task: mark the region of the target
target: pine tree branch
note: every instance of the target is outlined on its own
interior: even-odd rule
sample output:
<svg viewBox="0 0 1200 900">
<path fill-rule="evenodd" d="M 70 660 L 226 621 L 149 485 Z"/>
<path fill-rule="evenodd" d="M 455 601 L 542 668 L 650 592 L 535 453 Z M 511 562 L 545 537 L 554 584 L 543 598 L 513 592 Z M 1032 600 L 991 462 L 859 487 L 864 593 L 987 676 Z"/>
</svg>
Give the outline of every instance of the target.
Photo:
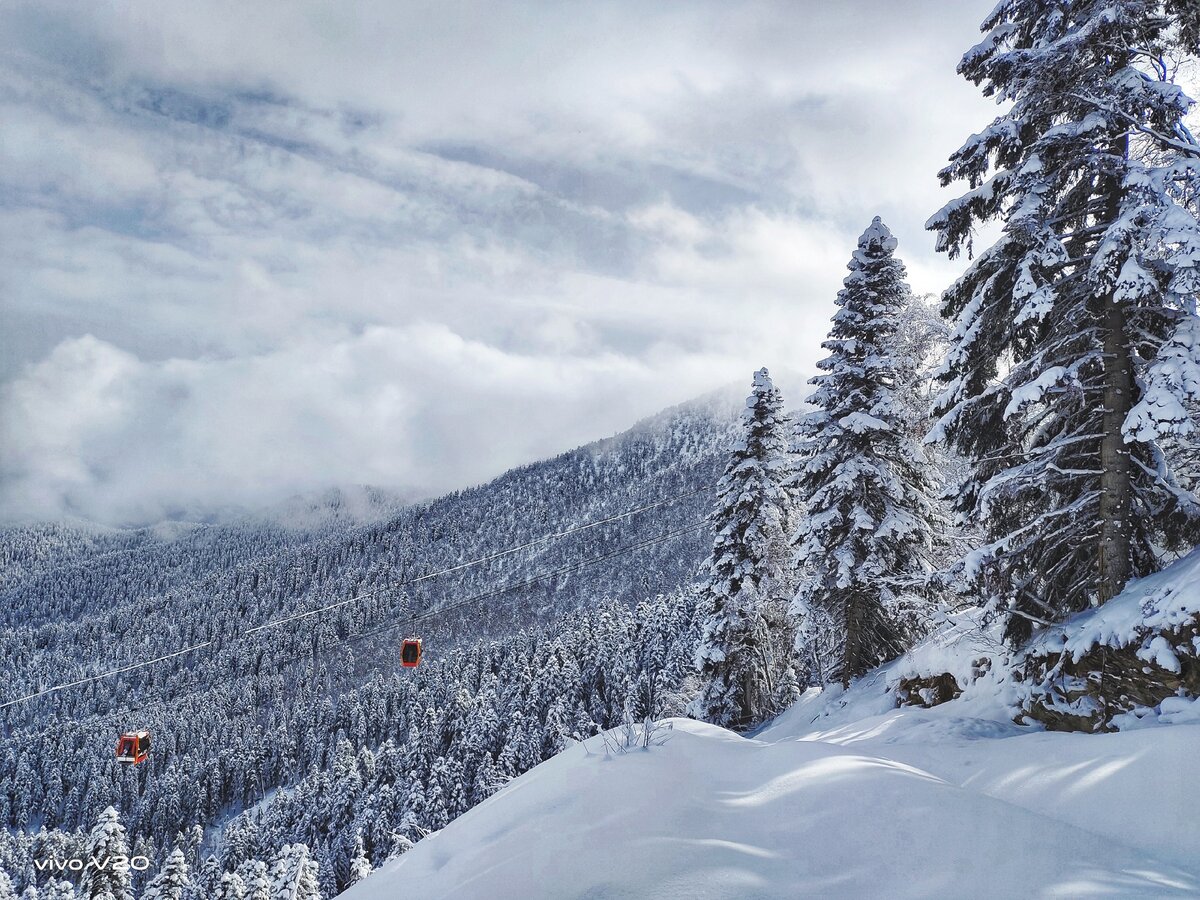
<svg viewBox="0 0 1200 900">
<path fill-rule="evenodd" d="M 1121 118 L 1132 131 L 1154 139 L 1163 147 L 1173 149 L 1187 156 L 1200 159 L 1200 145 L 1196 144 L 1193 138 L 1191 142 L 1170 137 L 1144 124 L 1123 110 L 1109 105 L 1098 99 L 1084 94 L 1071 92 L 1067 95 L 1093 106 L 1100 111 Z M 1192 137 L 1184 132 L 1188 138 Z"/>
</svg>

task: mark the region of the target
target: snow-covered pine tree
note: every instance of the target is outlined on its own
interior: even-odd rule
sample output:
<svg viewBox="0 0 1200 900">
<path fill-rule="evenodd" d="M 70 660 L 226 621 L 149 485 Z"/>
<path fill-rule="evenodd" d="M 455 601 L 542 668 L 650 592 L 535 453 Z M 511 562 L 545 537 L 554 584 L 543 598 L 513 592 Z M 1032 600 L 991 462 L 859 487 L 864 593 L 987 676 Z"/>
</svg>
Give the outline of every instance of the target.
<svg viewBox="0 0 1200 900">
<path fill-rule="evenodd" d="M 781 395 L 764 368 L 755 373 L 752 390 L 743 413 L 743 436 L 735 445 L 719 485 L 712 518 L 715 534 L 706 588 L 697 611 L 703 630 L 695 661 L 701 677 L 701 692 L 691 706 L 693 716 L 727 727 L 745 727 L 771 713 L 775 671 L 786 669 L 790 654 L 786 646 L 775 648 L 770 634 L 768 605 L 783 603 L 789 590 L 787 548 L 790 500 L 783 486 L 787 478 L 787 422 Z"/>
<path fill-rule="evenodd" d="M 898 242 L 877 216 L 861 237 L 851 259 L 828 339 L 822 345 L 831 354 L 817 365 L 825 373 L 810 379 L 817 389 L 807 400 L 818 408 L 797 421 L 797 487 L 806 514 L 793 537 L 800 583 L 792 608 L 800 623 L 796 652 L 809 663 L 818 681 L 844 683 L 905 650 L 918 624 L 910 600 L 932 568 L 929 556 L 936 518 L 932 481 L 919 439 L 911 432 L 909 408 L 902 394 L 909 390 L 914 362 L 897 358 L 898 331 L 912 298 L 902 263 L 893 255 Z"/>
<path fill-rule="evenodd" d="M 950 331 L 939 311 L 937 299 L 932 295 L 918 296 L 910 293 L 905 303 L 895 314 L 895 331 L 888 341 L 897 380 L 897 402 L 903 409 L 909 433 L 922 443 L 930 427 L 930 405 L 937 392 L 937 382 L 934 375 L 948 348 Z M 935 469 L 942 464 L 940 458 L 934 465 Z"/>
<path fill-rule="evenodd" d="M 40 893 L 42 900 L 76 900 L 77 896 L 74 886 L 71 882 L 64 880 L 56 880 L 52 879 L 45 885 Z"/>
<path fill-rule="evenodd" d="M 221 875 L 215 892 L 212 900 L 246 900 L 246 886 L 240 876 L 235 873 L 226 872 Z"/>
<path fill-rule="evenodd" d="M 192 872 L 190 878 L 190 886 L 185 891 L 184 896 L 185 900 L 205 900 L 214 896 L 219 886 L 222 873 L 222 869 L 219 860 L 213 855 L 209 855 L 198 869 Z"/>
<path fill-rule="evenodd" d="M 177 846 L 171 851 L 157 875 L 148 883 L 141 900 L 183 900 L 190 884 L 189 871 L 184 852 Z"/>
<path fill-rule="evenodd" d="M 128 863 L 129 851 L 125 828 L 121 824 L 116 809 L 109 805 L 100 815 L 89 837 L 87 851 L 90 864 L 84 868 L 80 884 L 81 895 L 87 900 L 132 900 L 131 871 Z"/>
<path fill-rule="evenodd" d="M 362 832 L 356 833 L 354 847 L 349 866 L 349 875 L 347 886 L 355 884 L 371 873 L 372 867 L 364 848 Z"/>
<path fill-rule="evenodd" d="M 269 872 L 265 863 L 257 859 L 251 859 L 241 864 L 238 869 L 238 873 L 242 879 L 247 891 L 246 900 L 271 900 L 271 888 Z"/>
<path fill-rule="evenodd" d="M 199 854 L 204 838 L 204 827 L 199 824 L 194 824 L 182 832 L 176 839 L 176 845 L 182 848 L 189 866 L 197 868 L 201 865 Z"/>
<path fill-rule="evenodd" d="M 309 849 L 305 844 L 284 845 L 278 855 L 271 872 L 272 884 L 271 900 L 321 900 L 317 865 L 311 858 Z"/>
<path fill-rule="evenodd" d="M 943 296 L 943 314 L 956 320 L 931 440 L 949 440 L 976 462 L 956 501 L 961 514 L 985 520 L 988 543 L 967 557 L 966 572 L 996 606 L 1009 612 L 1006 636 L 1015 645 L 1028 638 L 1034 623 L 1056 620 L 1114 596 L 1130 578 L 1156 568 L 1155 546 L 1180 546 L 1197 511 L 1195 499 L 1176 486 L 1154 438 L 1163 431 L 1189 429 L 1183 410 L 1185 395 L 1198 393 L 1195 294 L 1200 284 L 1200 226 L 1176 198 L 1200 187 L 1200 150 L 1182 122 L 1191 104 L 1162 61 L 1173 34 L 1169 11 L 1187 6 L 1158 0 L 1079 0 L 1069 3 L 1004 0 L 982 24 L 987 36 L 964 56 L 958 71 L 1010 108 L 958 150 L 940 176 L 944 186 L 963 178 L 971 190 L 946 206 L 927 223 L 951 257 L 970 248 L 974 226 L 994 219 L 1004 222 L 1004 233 Z"/>
</svg>

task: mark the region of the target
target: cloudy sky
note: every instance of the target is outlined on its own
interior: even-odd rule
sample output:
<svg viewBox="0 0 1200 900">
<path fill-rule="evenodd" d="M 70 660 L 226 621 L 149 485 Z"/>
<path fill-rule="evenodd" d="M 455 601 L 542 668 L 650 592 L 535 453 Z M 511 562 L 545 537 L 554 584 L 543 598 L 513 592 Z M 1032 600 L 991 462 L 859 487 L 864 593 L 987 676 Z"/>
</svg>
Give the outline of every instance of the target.
<svg viewBox="0 0 1200 900">
<path fill-rule="evenodd" d="M 0 12 L 0 518 L 82 516 L 116 524 L 201 515 L 337 484 L 369 483 L 428 494 L 481 481 L 509 467 L 621 430 L 641 416 L 772 367 L 791 401 L 801 400 L 854 239 L 877 213 L 894 228 L 916 290 L 938 292 L 962 267 L 937 256 L 922 223 L 948 196 L 934 176 L 948 154 L 995 111 L 953 68 L 994 0 L 782 0 L 778 2 L 453 2 L 296 0 L 286 3 L 8 0 Z"/>
</svg>

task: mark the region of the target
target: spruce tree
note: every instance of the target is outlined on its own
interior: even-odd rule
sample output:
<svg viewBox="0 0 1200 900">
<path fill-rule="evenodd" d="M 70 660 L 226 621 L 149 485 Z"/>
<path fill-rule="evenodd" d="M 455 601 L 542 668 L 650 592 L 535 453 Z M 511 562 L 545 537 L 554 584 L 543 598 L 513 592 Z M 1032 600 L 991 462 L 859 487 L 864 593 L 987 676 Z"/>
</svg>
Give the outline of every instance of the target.
<svg viewBox="0 0 1200 900">
<path fill-rule="evenodd" d="M 753 388 L 742 416 L 743 435 L 734 447 L 719 485 L 712 518 L 715 534 L 706 587 L 698 612 L 703 628 L 695 659 L 701 680 L 701 693 L 692 704 L 692 713 L 701 719 L 727 727 L 745 727 L 772 712 L 773 679 L 780 665 L 770 631 L 768 606 L 785 601 L 788 590 L 787 567 L 787 533 L 789 525 L 789 500 L 783 485 L 787 479 L 787 422 L 781 395 L 764 368 L 754 374 Z"/>
<path fill-rule="evenodd" d="M 80 885 L 81 894 L 85 900 L 133 900 L 131 873 L 128 863 L 129 849 L 125 830 L 114 807 L 108 806 L 101 814 L 89 837 L 87 851 L 89 860 L 99 861 L 94 865 L 90 864 L 84 868 Z"/>
<path fill-rule="evenodd" d="M 930 495 L 933 489 L 920 442 L 912 435 L 905 392 L 910 389 L 912 361 L 898 358 L 899 329 L 912 298 L 902 263 L 893 255 L 898 242 L 877 216 L 860 238 L 851 259 L 828 339 L 821 345 L 831 354 L 817 365 L 824 373 L 810 380 L 817 389 L 807 400 L 817 408 L 798 421 L 796 487 L 806 511 L 794 538 L 800 585 L 792 606 L 799 623 L 797 651 L 817 681 L 844 683 L 905 650 L 918 624 L 905 604 L 932 568 L 929 557 L 936 510 Z"/>
<path fill-rule="evenodd" d="M 211 896 L 216 900 L 246 900 L 246 886 L 240 876 L 234 873 L 225 872 L 220 876 L 215 893 Z"/>
<path fill-rule="evenodd" d="M 185 900 L 205 900 L 215 894 L 218 888 L 222 872 L 221 866 L 217 858 L 213 855 L 209 855 L 198 869 L 192 873 L 190 886 L 184 893 Z"/>
<path fill-rule="evenodd" d="M 171 851 L 159 872 L 148 884 L 143 894 L 142 900 L 183 900 L 190 886 L 189 871 L 184 852 L 177 846 Z"/>
<path fill-rule="evenodd" d="M 362 835 L 359 831 L 355 838 L 355 843 L 349 866 L 349 875 L 347 886 L 355 884 L 371 873 L 372 869 L 371 863 L 365 852 Z"/>
<path fill-rule="evenodd" d="M 1128 580 L 1156 569 L 1155 546 L 1180 547 L 1197 515 L 1196 500 L 1176 485 L 1155 440 L 1161 432 L 1189 428 L 1180 413 L 1197 383 L 1177 376 L 1196 367 L 1195 299 L 1200 280 L 1200 227 L 1179 199 L 1200 189 L 1200 149 L 1182 122 L 1192 103 L 1173 82 L 1164 59 L 1177 35 L 1170 14 L 1188 5 L 1157 0 L 1080 0 L 1068 4 L 1031 0 L 1004 0 L 982 24 L 987 37 L 964 56 L 958 71 L 1010 108 L 958 150 L 940 174 L 943 185 L 964 179 L 970 189 L 929 220 L 940 249 L 954 256 L 971 246 L 975 226 L 1001 220 L 1004 233 L 943 296 L 943 314 L 956 320 L 931 439 L 950 441 L 974 460 L 974 470 L 957 497 L 959 512 L 986 522 L 986 543 L 967 558 L 966 574 L 1008 618 L 1006 636 L 1014 645 L 1025 641 L 1034 624 L 1052 622 L 1115 596 Z"/>
<path fill-rule="evenodd" d="M 238 873 L 242 878 L 247 890 L 246 900 L 271 900 L 271 879 L 266 864 L 257 858 L 245 861 L 238 868 Z"/>
<path fill-rule="evenodd" d="M 271 872 L 272 885 L 271 900 L 321 900 L 317 864 L 312 860 L 307 846 L 299 843 L 284 846 L 277 857 Z"/>
</svg>

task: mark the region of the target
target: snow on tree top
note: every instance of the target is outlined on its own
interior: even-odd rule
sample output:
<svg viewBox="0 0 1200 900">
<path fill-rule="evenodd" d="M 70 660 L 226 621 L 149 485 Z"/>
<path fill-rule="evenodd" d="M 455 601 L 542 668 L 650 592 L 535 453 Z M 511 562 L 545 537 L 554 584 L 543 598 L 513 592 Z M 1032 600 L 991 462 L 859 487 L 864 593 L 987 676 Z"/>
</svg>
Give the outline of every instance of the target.
<svg viewBox="0 0 1200 900">
<path fill-rule="evenodd" d="M 752 391 L 747 397 L 743 418 L 750 414 L 755 408 L 760 398 L 775 390 L 775 388 L 767 367 L 762 367 L 754 373 Z"/>
<path fill-rule="evenodd" d="M 879 216 L 875 216 L 871 224 L 859 238 L 858 245 L 860 249 L 888 252 L 894 251 L 898 247 L 898 242 L 888 227 L 884 224 Z"/>
</svg>

